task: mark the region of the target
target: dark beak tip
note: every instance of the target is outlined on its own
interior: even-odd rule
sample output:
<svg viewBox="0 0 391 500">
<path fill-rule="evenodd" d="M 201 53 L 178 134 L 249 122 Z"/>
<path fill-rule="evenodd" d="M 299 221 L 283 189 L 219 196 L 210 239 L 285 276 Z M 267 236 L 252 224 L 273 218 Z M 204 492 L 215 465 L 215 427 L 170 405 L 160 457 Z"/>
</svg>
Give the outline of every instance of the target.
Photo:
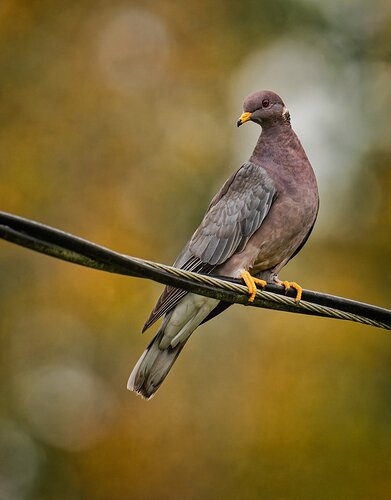
<svg viewBox="0 0 391 500">
<path fill-rule="evenodd" d="M 237 122 L 237 127 L 240 127 L 242 125 L 242 121 L 239 119 Z"/>
</svg>

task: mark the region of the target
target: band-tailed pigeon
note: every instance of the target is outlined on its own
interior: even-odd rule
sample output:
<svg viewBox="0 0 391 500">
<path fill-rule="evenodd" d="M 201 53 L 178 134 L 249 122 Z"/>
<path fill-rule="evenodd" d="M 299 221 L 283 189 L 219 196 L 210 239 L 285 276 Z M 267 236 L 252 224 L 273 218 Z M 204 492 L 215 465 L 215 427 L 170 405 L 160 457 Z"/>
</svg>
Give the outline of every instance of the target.
<svg viewBox="0 0 391 500">
<path fill-rule="evenodd" d="M 296 283 L 278 281 L 277 275 L 284 265 L 299 252 L 309 237 L 317 216 L 319 200 L 316 178 L 301 144 L 291 126 L 289 113 L 280 97 L 272 91 L 260 91 L 247 96 L 243 106 L 244 111 L 237 123 L 238 127 L 249 120 L 261 125 L 262 131 L 251 157 L 230 177 L 212 200 L 200 225 L 175 262 L 174 266 L 191 271 L 242 278 L 248 287 L 250 296 L 249 301 L 255 300 L 256 284 L 263 286 L 268 282 L 283 284 L 286 289 L 292 287 L 297 290 L 296 300 L 300 300 L 302 288 Z M 127 388 L 146 398 L 152 397 L 163 381 L 191 334 L 200 324 L 228 307 L 216 299 L 204 297 L 168 286 L 164 290 L 144 327 L 143 332 L 164 314 L 162 325 L 131 373 Z"/>
</svg>

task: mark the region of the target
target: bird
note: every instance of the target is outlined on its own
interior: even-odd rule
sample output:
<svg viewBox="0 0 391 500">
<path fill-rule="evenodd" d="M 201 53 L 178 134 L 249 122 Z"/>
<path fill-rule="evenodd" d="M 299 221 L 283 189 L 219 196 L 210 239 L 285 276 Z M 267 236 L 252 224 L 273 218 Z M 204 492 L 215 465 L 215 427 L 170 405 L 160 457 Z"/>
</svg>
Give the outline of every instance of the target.
<svg viewBox="0 0 391 500">
<path fill-rule="evenodd" d="M 319 195 L 315 174 L 301 143 L 291 125 L 290 113 L 279 95 L 269 90 L 255 91 L 244 99 L 243 112 L 237 122 L 238 127 L 247 122 L 253 122 L 261 127 L 261 132 L 250 158 L 235 172 L 231 175 L 211 201 L 200 224 L 174 263 L 174 267 L 196 272 L 243 279 L 248 288 L 249 302 L 253 302 L 258 286 L 265 287 L 267 283 L 276 283 L 296 290 L 296 301 L 301 300 L 302 288 L 297 282 L 279 281 L 278 273 L 302 248 L 307 241 L 313 229 L 319 209 Z M 155 394 L 191 335 L 197 327 L 226 309 L 230 304 L 172 287 L 166 286 L 144 326 L 143 332 L 164 315 L 162 324 L 134 368 L 129 378 L 127 388 L 148 400 Z"/>
</svg>

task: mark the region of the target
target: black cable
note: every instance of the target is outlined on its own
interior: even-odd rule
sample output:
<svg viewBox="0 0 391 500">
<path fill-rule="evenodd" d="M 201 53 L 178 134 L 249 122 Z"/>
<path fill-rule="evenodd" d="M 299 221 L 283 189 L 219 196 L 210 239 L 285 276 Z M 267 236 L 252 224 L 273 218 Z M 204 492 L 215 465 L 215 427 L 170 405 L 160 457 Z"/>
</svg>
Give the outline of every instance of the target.
<svg viewBox="0 0 391 500">
<path fill-rule="evenodd" d="M 191 277 L 174 275 L 169 267 L 121 254 L 57 229 L 15 215 L 0 211 L 0 237 L 6 240 L 36 251 L 73 263 L 108 272 L 142 278 L 147 278 L 192 292 L 216 298 L 223 302 L 248 304 L 248 297 L 244 293 L 220 288 L 215 285 L 204 282 L 194 281 Z M 303 290 L 302 301 L 361 317 L 374 326 L 391 329 L 391 311 L 383 308 L 340 297 L 309 290 Z M 251 306 L 274 309 L 296 313 L 331 317 L 320 310 L 309 311 L 302 308 L 293 301 L 282 303 L 270 300 L 264 293 L 262 297 L 257 296 Z M 280 296 L 285 294 L 283 287 L 269 283 L 264 291 Z M 240 280 L 219 277 L 219 281 L 244 285 Z M 344 319 L 353 319 L 346 316 Z M 295 295 L 294 290 L 291 296 Z"/>
</svg>

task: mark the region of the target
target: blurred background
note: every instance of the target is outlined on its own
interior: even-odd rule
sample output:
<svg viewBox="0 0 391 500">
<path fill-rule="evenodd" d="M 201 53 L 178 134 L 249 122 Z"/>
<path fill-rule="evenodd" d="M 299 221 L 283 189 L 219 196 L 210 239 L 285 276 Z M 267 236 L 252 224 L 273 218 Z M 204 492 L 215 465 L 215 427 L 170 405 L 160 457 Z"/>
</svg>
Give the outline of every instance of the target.
<svg viewBox="0 0 391 500">
<path fill-rule="evenodd" d="M 252 124 L 236 129 L 244 96 L 257 89 L 269 88 L 281 94 L 318 177 L 321 199 L 319 221 L 305 249 L 282 271 L 281 278 L 299 281 L 304 287 L 385 306 L 390 306 L 391 174 L 391 3 L 387 0 L 292 0 L 102 1 L 1 0 L 0 9 L 0 209 L 52 225 L 124 253 L 171 264 L 199 222 L 212 195 L 251 152 L 259 130 Z M 156 283 L 106 274 L 61 262 L 0 241 L 0 499 L 61 499 L 387 499 L 391 497 L 391 339 L 387 332 L 360 325 L 236 306 L 198 330 L 154 399 L 147 403 L 126 390 L 127 376 L 154 332 L 139 333 L 162 288 Z"/>
</svg>

